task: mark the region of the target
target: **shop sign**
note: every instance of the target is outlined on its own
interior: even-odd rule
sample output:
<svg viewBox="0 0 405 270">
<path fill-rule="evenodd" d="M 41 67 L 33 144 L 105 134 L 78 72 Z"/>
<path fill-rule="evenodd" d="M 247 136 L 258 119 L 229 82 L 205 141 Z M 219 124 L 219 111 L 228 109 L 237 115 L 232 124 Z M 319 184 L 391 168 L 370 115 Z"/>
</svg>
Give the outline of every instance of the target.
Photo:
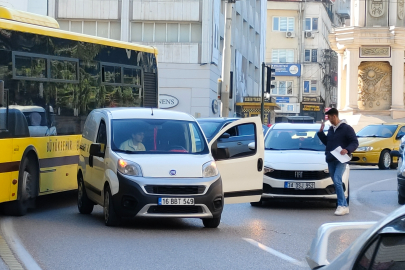
<svg viewBox="0 0 405 270">
<path fill-rule="evenodd" d="M 215 98 L 212 102 L 212 110 L 213 114 L 217 114 L 218 112 L 219 107 L 218 102 L 217 98 L 216 100 Z"/>
<path fill-rule="evenodd" d="M 243 102 L 261 102 L 261 97 L 243 97 Z"/>
<path fill-rule="evenodd" d="M 303 102 L 318 102 L 318 98 L 316 97 L 303 97 Z"/>
<path fill-rule="evenodd" d="M 289 103 L 289 97 L 276 97 L 276 103 Z"/>
<path fill-rule="evenodd" d="M 179 100 L 175 97 L 170 95 L 162 94 L 160 94 L 159 97 L 159 108 L 163 109 L 167 109 L 175 107 L 179 104 Z"/>
<path fill-rule="evenodd" d="M 275 68 L 274 76 L 301 76 L 301 65 L 299 64 L 271 64 L 271 66 L 274 70 Z"/>
<path fill-rule="evenodd" d="M 312 105 L 304 105 L 303 110 L 306 111 L 320 111 L 320 106 Z"/>
</svg>

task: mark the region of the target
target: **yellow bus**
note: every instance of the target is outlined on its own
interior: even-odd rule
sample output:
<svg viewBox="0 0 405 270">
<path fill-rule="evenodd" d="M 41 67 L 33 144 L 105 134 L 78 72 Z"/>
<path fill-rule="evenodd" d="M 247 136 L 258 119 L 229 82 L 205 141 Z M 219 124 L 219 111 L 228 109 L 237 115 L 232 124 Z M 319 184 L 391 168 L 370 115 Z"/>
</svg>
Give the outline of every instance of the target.
<svg viewBox="0 0 405 270">
<path fill-rule="evenodd" d="M 0 7 L 0 205 L 6 215 L 24 215 L 28 208 L 32 207 L 37 196 L 77 189 L 77 165 L 79 157 L 79 142 L 86 117 L 92 109 L 103 107 L 158 107 L 157 60 L 157 50 L 152 47 L 133 44 L 59 30 L 58 22 L 52 18 Z"/>
</svg>

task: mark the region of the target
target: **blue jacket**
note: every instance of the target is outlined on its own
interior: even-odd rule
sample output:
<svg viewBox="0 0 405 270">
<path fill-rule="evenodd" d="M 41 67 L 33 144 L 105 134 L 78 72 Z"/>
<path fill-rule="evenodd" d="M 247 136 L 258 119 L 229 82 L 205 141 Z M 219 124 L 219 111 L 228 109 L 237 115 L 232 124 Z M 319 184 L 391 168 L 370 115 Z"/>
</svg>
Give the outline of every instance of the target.
<svg viewBox="0 0 405 270">
<path fill-rule="evenodd" d="M 329 129 L 326 137 L 325 132 L 318 132 L 317 134 L 322 142 L 326 147 L 325 152 L 326 158 L 326 162 L 330 163 L 337 160 L 330 152 L 340 146 L 348 151 L 348 155 L 355 151 L 358 147 L 359 143 L 356 135 L 352 127 L 345 123 L 341 123 L 335 131 L 332 125 Z"/>
</svg>

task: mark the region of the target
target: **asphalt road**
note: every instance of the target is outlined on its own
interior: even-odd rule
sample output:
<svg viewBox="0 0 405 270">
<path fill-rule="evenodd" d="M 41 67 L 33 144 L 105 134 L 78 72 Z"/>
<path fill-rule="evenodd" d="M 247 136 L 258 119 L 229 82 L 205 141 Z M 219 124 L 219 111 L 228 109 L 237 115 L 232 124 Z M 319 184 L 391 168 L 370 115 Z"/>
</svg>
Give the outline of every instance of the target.
<svg viewBox="0 0 405 270">
<path fill-rule="evenodd" d="M 376 221 L 397 208 L 396 175 L 394 170 L 382 171 L 374 167 L 352 167 L 350 177 L 350 214 L 342 217 L 333 216 L 334 209 L 330 204 L 318 202 L 298 202 L 284 201 L 268 203 L 261 207 L 253 207 L 248 204 L 226 205 L 219 229 L 205 229 L 199 219 L 136 219 L 116 228 L 109 228 L 104 225 L 101 206 L 96 207 L 92 215 L 87 216 L 78 214 L 75 191 L 40 198 L 36 209 L 24 217 L 12 218 L 0 216 L 0 222 L 8 222 L 21 241 L 22 245 L 42 269 L 227 269 L 308 269 L 305 260 L 305 256 L 316 233 L 319 226 L 328 222 L 351 221 Z M 329 254 L 330 260 L 345 249 L 362 231 L 347 231 L 331 235 Z"/>
</svg>

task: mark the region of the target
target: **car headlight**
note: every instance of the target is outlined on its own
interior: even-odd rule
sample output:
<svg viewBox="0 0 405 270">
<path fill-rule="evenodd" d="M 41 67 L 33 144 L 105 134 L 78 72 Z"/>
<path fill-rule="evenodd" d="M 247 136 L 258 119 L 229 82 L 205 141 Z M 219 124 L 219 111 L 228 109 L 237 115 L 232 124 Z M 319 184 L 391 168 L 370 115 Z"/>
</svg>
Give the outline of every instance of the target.
<svg viewBox="0 0 405 270">
<path fill-rule="evenodd" d="M 129 161 L 121 159 L 119 159 L 118 162 L 117 170 L 123 174 L 131 176 L 142 176 L 142 171 L 140 166 L 136 163 Z"/>
<path fill-rule="evenodd" d="M 264 166 L 264 174 L 273 172 L 275 170 L 272 168 Z"/>
<path fill-rule="evenodd" d="M 206 163 L 202 166 L 202 176 L 206 178 L 207 177 L 212 177 L 218 175 L 219 172 L 218 171 L 215 161 L 211 161 Z"/>
<path fill-rule="evenodd" d="M 359 147 L 355 150 L 358 151 L 369 151 L 373 150 L 373 147 L 369 146 L 365 147 Z"/>
</svg>

